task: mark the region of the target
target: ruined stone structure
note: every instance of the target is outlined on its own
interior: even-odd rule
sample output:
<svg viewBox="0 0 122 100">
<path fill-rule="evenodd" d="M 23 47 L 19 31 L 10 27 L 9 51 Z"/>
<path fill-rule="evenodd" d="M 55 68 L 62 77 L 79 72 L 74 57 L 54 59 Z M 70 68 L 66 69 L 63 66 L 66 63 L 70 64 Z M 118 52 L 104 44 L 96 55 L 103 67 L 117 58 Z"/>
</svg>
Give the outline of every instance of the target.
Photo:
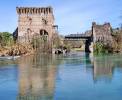
<svg viewBox="0 0 122 100">
<path fill-rule="evenodd" d="M 36 35 L 37 36 L 45 36 L 48 41 L 51 41 L 53 34 L 57 33 L 56 32 L 56 27 L 58 26 L 54 25 L 54 18 L 53 11 L 52 7 L 40 7 L 42 8 L 38 7 L 17 7 L 16 9 L 19 17 L 18 20 L 18 29 L 17 27 L 18 33 L 16 33 L 17 35 L 17 40 L 20 42 L 27 42 L 27 43 L 31 41 L 32 37 Z"/>
<path fill-rule="evenodd" d="M 103 44 L 108 46 L 111 47 L 114 41 L 113 38 L 112 33 L 112 29 L 110 23 L 106 23 L 102 25 L 97 25 L 94 21 L 92 24 L 92 29 L 88 31 L 85 32 L 85 34 L 73 34 L 66 36 L 65 35 L 65 39 L 77 39 L 75 40 L 80 39 L 85 39 L 85 52 L 93 52 L 93 47 L 94 43 L 99 42 L 103 43 Z"/>
<path fill-rule="evenodd" d="M 99 42 L 101 42 L 106 45 L 107 44 L 111 44 L 113 41 L 112 33 L 112 29 L 110 23 L 106 23 L 102 25 L 97 25 L 94 21 L 92 24 L 92 31 L 93 39 L 94 43 Z"/>
</svg>

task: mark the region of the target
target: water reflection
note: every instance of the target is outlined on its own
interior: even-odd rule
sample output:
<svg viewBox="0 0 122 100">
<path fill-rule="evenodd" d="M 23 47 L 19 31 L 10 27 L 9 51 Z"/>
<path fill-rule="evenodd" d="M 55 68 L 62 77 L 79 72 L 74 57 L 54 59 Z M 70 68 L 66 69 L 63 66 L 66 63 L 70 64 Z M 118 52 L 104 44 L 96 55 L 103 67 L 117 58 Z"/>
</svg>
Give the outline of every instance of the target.
<svg viewBox="0 0 122 100">
<path fill-rule="evenodd" d="M 21 58 L 19 64 L 19 91 L 18 100 L 54 100 L 53 98 L 54 92 L 56 71 L 57 69 L 56 62 L 55 58 L 50 55 L 32 55 L 32 56 Z"/>
<path fill-rule="evenodd" d="M 63 56 L 63 55 L 57 57 L 50 55 L 33 55 L 21 58 L 19 61 L 19 93 L 17 99 L 18 100 L 59 100 L 66 99 L 65 97 L 70 94 L 65 93 L 65 91 L 71 91 L 67 88 L 74 89 L 73 87 L 69 87 L 70 86 L 70 82 L 69 84 L 70 80 L 72 85 L 73 84 L 77 90 L 78 90 L 82 93 L 83 91 L 79 89 L 78 85 L 84 86 L 84 85 L 89 87 L 92 83 L 92 82 L 95 84 L 100 82 L 111 83 L 113 76 L 114 72 L 116 68 L 120 68 L 119 71 L 122 70 L 122 68 L 121 55 L 113 55 L 99 56 L 93 57 L 93 55 L 85 54 L 82 53 L 80 56 L 79 53 L 75 53 L 77 54 L 72 54 Z M 59 94 L 62 95 L 63 98 L 59 98 L 58 96 Z M 81 99 L 80 95 L 77 96 L 77 99 Z M 89 77 L 89 73 L 92 78 L 90 81 Z M 79 84 L 74 83 L 75 81 L 79 81 Z M 89 91 L 93 90 L 92 89 L 90 86 Z M 80 77 L 84 78 L 86 79 L 80 79 Z M 72 98 L 68 97 L 71 99 L 69 100 L 73 100 L 71 95 Z M 87 77 L 84 77 L 84 75 L 87 75 Z M 64 92 L 62 93 L 61 91 L 63 90 Z M 75 79 L 73 78 L 74 76 L 75 78 Z M 67 94 L 66 96 L 64 95 Z M 67 85 L 68 82 L 68 86 Z"/>
<path fill-rule="evenodd" d="M 23 57 L 15 61 L 0 61 L 0 84 L 0 95 L 0 99 L 3 100 L 8 100 L 8 98 L 10 98 L 9 100 L 63 100 L 91 100 L 91 96 L 93 100 L 119 100 L 122 98 L 121 94 L 122 94 L 122 57 L 121 55 L 110 55 L 98 56 L 94 56 L 90 54 L 81 53 L 77 52 L 78 53 L 74 53 L 65 55 L 60 55 L 58 56 L 42 54 L 34 55 Z"/>
<path fill-rule="evenodd" d="M 111 57 L 105 56 L 101 58 L 94 58 L 94 73 L 93 77 L 95 82 L 99 80 L 99 81 L 102 80 L 106 81 L 107 82 L 111 81 L 112 76 L 113 72 L 113 68 L 117 65 L 114 65 L 113 61 L 109 58 Z"/>
<path fill-rule="evenodd" d="M 95 83 L 99 81 L 111 82 L 110 81 L 112 80 L 112 76 L 114 72 L 115 68 L 121 68 L 122 70 L 122 56 L 120 55 L 110 55 L 98 56 L 94 56 L 94 57 L 88 54 L 86 54 L 86 65 L 88 68 L 87 64 L 90 63 L 92 64 L 91 68 L 92 66 L 93 75 L 93 79 Z"/>
</svg>

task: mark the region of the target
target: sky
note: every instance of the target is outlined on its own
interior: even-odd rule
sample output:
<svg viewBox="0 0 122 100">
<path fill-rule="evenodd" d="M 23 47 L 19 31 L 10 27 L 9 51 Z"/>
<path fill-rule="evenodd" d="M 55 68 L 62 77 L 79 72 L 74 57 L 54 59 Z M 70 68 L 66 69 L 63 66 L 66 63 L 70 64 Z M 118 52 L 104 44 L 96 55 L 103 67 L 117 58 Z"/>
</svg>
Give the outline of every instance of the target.
<svg viewBox="0 0 122 100">
<path fill-rule="evenodd" d="M 110 22 L 113 28 L 119 27 L 122 22 L 122 20 L 120 17 L 122 14 L 122 0 L 1 0 L 0 3 L 0 32 L 7 31 L 12 33 L 16 28 L 18 24 L 18 16 L 16 12 L 16 8 L 17 6 L 21 7 L 41 7 L 52 6 L 54 11 L 55 23 L 55 24 L 59 26 L 59 33 L 63 35 L 79 33 L 81 33 L 91 29 L 92 23 L 93 22 L 95 22 L 99 24 L 103 24 L 106 22 Z"/>
</svg>

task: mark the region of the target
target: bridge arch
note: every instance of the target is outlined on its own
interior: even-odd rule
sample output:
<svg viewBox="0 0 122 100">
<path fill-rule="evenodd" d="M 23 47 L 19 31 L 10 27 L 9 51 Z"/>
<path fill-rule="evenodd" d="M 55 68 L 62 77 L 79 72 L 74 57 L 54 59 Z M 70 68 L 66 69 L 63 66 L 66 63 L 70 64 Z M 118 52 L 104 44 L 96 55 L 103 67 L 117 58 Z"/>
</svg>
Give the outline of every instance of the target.
<svg viewBox="0 0 122 100">
<path fill-rule="evenodd" d="M 84 34 L 73 34 L 65 36 L 65 39 L 68 40 L 77 40 L 82 39 L 80 40 L 84 39 L 85 41 L 84 45 L 85 43 L 85 52 L 88 53 L 92 52 L 90 49 L 90 47 L 93 41 L 93 35 L 92 34 L 88 35 Z"/>
</svg>

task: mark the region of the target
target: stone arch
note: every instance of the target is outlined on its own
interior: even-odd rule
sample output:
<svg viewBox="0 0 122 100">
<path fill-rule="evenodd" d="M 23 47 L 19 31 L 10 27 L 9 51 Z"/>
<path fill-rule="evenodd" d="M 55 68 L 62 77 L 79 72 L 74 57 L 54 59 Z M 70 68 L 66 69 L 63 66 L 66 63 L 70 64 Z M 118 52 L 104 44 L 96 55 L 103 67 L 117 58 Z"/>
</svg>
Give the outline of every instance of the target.
<svg viewBox="0 0 122 100">
<path fill-rule="evenodd" d="M 40 35 L 48 35 L 48 33 L 45 29 L 41 29 L 40 31 Z"/>
<path fill-rule="evenodd" d="M 46 40 L 47 42 L 49 34 L 48 33 L 45 29 L 41 29 L 40 32 L 40 36 L 43 37 L 43 40 Z"/>
</svg>

